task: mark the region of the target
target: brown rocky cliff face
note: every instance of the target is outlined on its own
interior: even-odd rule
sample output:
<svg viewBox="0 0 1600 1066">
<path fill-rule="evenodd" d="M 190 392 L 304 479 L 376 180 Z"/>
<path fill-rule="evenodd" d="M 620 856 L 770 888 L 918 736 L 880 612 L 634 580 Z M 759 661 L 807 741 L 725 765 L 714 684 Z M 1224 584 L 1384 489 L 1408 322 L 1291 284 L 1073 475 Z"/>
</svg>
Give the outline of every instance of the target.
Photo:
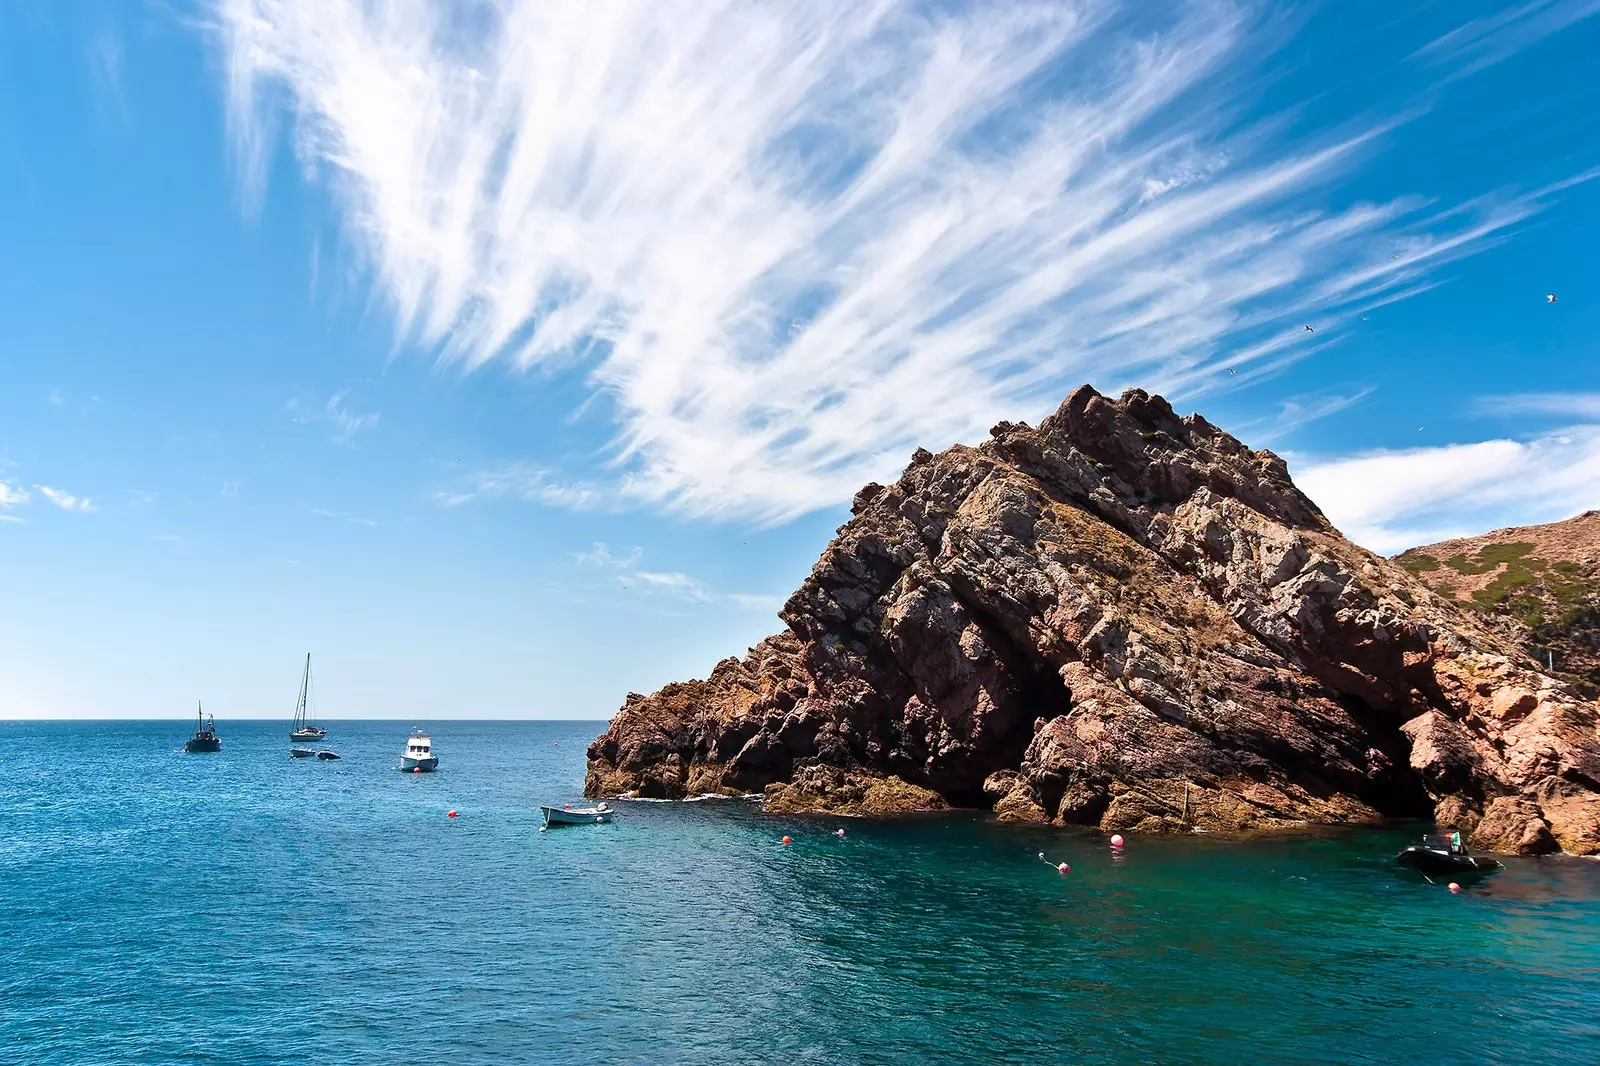
<svg viewBox="0 0 1600 1066">
<path fill-rule="evenodd" d="M 1291 481 L 1279 457 L 1251 450 L 1195 414 L 1180 420 L 1163 399 L 1133 389 L 1115 402 L 1084 386 L 1037 429 L 1002 422 L 981 447 L 917 453 L 896 485 L 863 488 L 850 518 L 780 614 L 789 630 L 718 666 L 706 681 L 672 685 L 649 697 L 633 696 L 589 751 L 588 792 L 676 797 L 706 792 L 765 792 L 769 808 L 876 812 L 952 805 L 994 807 L 999 817 L 1118 828 L 1235 830 L 1432 814 L 1471 831 L 1480 848 L 1600 852 L 1600 732 L 1594 706 L 1536 670 L 1511 646 L 1391 563 L 1344 540 Z"/>
</svg>

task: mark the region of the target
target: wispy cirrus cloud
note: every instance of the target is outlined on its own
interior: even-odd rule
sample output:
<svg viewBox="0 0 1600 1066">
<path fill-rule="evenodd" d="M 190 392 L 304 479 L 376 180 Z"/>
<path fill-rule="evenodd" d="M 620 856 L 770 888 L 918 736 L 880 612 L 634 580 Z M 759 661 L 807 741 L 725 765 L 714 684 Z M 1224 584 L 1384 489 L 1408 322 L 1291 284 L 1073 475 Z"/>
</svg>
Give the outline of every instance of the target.
<svg viewBox="0 0 1600 1066">
<path fill-rule="evenodd" d="M 1474 19 L 1428 43 L 1413 54 L 1412 58 L 1455 67 L 1456 77 L 1471 74 L 1498 63 L 1579 21 L 1600 12 L 1600 0 L 1530 0 L 1519 5 L 1506 7 L 1494 14 Z"/>
<path fill-rule="evenodd" d="M 1571 392 L 1567 393 L 1522 393 L 1483 397 L 1474 403 L 1474 413 L 1485 416 L 1505 416 L 1541 415 L 1580 419 L 1600 423 L 1600 393 Z"/>
<path fill-rule="evenodd" d="M 1440 206 L 1419 198 L 1329 208 L 1320 193 L 1395 135 L 1396 123 L 1361 115 L 1323 140 L 1286 141 L 1283 124 L 1237 128 L 1228 74 L 1271 57 L 1270 20 L 1248 4 L 1200 2 L 1162 9 L 1105 0 L 984 0 L 954 6 L 903 0 L 688 0 L 580 5 L 511 0 L 470 10 L 418 0 L 216 0 L 218 38 L 227 56 L 231 127 L 248 189 L 259 195 L 279 118 L 288 112 L 302 164 L 337 195 L 347 231 L 405 339 L 464 366 L 581 367 L 616 421 L 611 471 L 624 497 L 698 513 L 777 521 L 847 498 L 861 483 L 896 471 L 912 447 L 977 436 L 999 415 L 1044 409 L 1079 381 L 1139 382 L 1192 395 L 1216 386 L 1221 365 L 1268 373 L 1318 350 L 1356 310 L 1426 291 L 1442 266 L 1489 245 L 1543 209 L 1556 188 Z M 589 508 L 608 495 L 534 467 L 506 467 L 441 501 L 499 496 Z M 1460 51 L 1491 32 L 1482 28 L 1434 51 Z M 1310 315 L 1327 327 L 1314 339 L 1300 329 Z"/>
<path fill-rule="evenodd" d="M 1310 424 L 1359 404 L 1375 391 L 1375 387 L 1367 386 L 1350 391 L 1338 392 L 1331 391 L 1292 396 L 1280 401 L 1276 413 L 1229 427 L 1233 433 L 1257 447 L 1273 443 Z"/>
<path fill-rule="evenodd" d="M 50 502 L 62 510 L 70 512 L 87 513 L 97 509 L 89 498 L 76 496 L 66 491 L 48 486 L 42 485 L 34 485 L 35 489 Z"/>
<path fill-rule="evenodd" d="M 477 501 L 501 499 L 511 499 L 574 510 L 586 510 L 598 507 L 614 494 L 595 484 L 566 482 L 558 479 L 547 469 L 536 464 L 524 462 L 510 462 L 468 473 L 463 486 L 435 493 L 434 500 L 442 506 L 450 508 Z"/>
<path fill-rule="evenodd" d="M 379 524 L 374 520 L 321 508 L 314 508 L 310 510 L 313 515 L 347 523 L 367 527 L 375 527 Z"/>
<path fill-rule="evenodd" d="M 1492 528 L 1557 520 L 1600 505 L 1600 425 L 1581 425 L 1524 440 L 1502 439 L 1437 447 L 1376 451 L 1348 458 L 1310 463 L 1293 478 L 1345 535 L 1371 549 L 1387 554 L 1453 537 L 1478 534 Z"/>
<path fill-rule="evenodd" d="M 340 390 L 331 395 L 327 401 L 319 407 L 307 404 L 298 398 L 291 398 L 285 406 L 293 421 L 303 424 L 320 424 L 328 427 L 329 438 L 333 443 L 343 446 L 351 446 L 359 435 L 377 425 L 380 419 L 379 412 L 356 413 L 348 409 L 345 402 L 350 390 Z"/>
<path fill-rule="evenodd" d="M 604 542 L 597 542 L 587 551 L 573 553 L 572 558 L 579 566 L 610 572 L 618 587 L 706 603 L 720 602 L 727 603 L 744 610 L 761 611 L 776 611 L 783 601 L 783 597 L 746 593 L 721 593 L 701 579 L 680 571 L 656 571 L 639 568 L 644 549 L 635 547 L 625 554 L 616 554 Z"/>
</svg>

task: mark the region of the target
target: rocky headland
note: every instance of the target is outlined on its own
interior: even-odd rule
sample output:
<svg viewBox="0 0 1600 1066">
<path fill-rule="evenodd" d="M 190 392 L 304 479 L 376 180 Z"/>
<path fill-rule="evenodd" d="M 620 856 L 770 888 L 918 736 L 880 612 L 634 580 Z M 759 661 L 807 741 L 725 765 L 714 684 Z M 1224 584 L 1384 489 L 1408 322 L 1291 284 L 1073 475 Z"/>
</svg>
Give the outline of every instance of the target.
<svg viewBox="0 0 1600 1066">
<path fill-rule="evenodd" d="M 1001 819 L 1143 831 L 1239 831 L 1420 816 L 1469 832 L 1474 847 L 1511 852 L 1600 852 L 1600 720 L 1595 703 L 1538 668 L 1515 637 L 1428 586 L 1405 567 L 1349 543 L 1292 483 L 1284 462 L 1138 389 L 1113 400 L 1083 386 L 1037 427 L 1001 422 L 981 446 L 916 452 L 897 483 L 862 488 L 847 521 L 779 615 L 787 628 L 697 681 L 671 684 L 651 696 L 632 695 L 589 751 L 588 793 L 674 798 L 707 793 L 763 793 L 768 810 L 876 814 L 955 806 L 992 808 Z"/>
</svg>

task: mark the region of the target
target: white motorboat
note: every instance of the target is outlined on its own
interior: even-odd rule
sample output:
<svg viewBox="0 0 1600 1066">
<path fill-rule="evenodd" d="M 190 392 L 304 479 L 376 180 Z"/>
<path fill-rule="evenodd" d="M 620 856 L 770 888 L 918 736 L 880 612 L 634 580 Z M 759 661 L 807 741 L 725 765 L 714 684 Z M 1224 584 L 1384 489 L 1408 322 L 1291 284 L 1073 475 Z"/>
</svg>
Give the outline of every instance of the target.
<svg viewBox="0 0 1600 1066">
<path fill-rule="evenodd" d="M 418 773 L 436 771 L 439 759 L 432 749 L 431 738 L 419 729 L 408 739 L 401 767 L 402 771 Z"/>
</svg>

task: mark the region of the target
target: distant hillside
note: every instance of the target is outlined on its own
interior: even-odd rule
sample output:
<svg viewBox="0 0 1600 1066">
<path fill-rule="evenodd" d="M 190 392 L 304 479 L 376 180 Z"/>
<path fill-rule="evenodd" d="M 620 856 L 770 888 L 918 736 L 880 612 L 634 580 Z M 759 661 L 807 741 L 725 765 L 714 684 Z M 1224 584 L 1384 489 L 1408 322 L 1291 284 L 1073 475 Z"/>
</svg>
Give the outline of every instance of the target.
<svg viewBox="0 0 1600 1066">
<path fill-rule="evenodd" d="M 1600 511 L 1591 510 L 1570 519 L 1546 525 L 1500 529 L 1479 537 L 1450 540 L 1409 550 L 1395 560 L 1438 593 L 1475 609 L 1507 636 L 1518 641 L 1543 664 L 1553 661 L 1554 673 L 1592 697 L 1600 693 Z"/>
</svg>

